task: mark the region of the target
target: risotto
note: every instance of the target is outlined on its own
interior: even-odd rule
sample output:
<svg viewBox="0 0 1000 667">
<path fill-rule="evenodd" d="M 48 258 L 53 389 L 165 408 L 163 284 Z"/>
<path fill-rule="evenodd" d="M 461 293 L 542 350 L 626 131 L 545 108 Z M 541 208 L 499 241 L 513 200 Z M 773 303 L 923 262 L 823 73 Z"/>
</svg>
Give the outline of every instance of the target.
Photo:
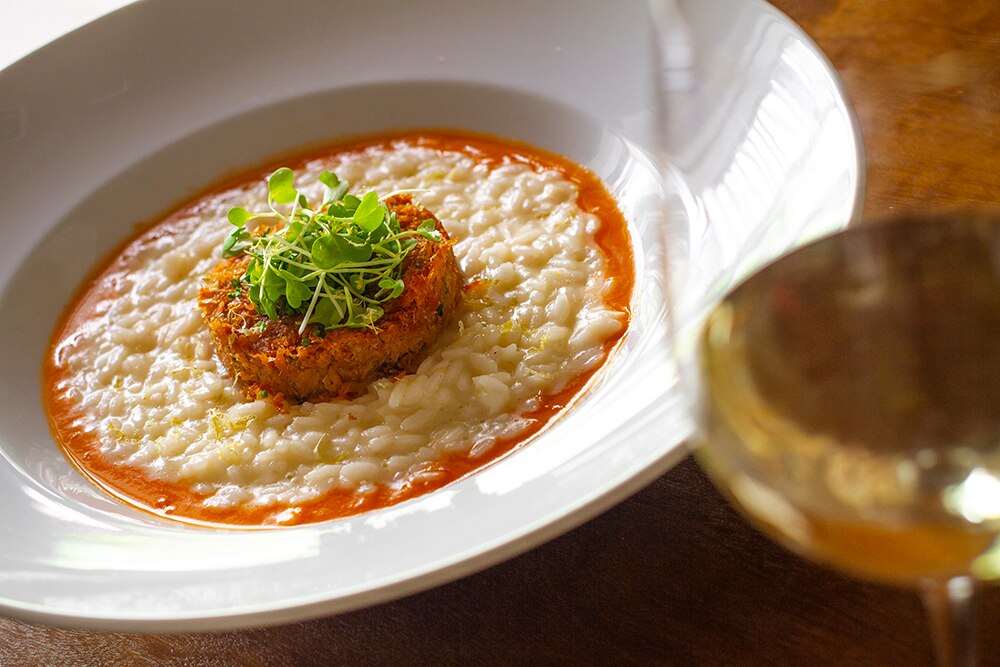
<svg viewBox="0 0 1000 667">
<path fill-rule="evenodd" d="M 377 380 L 357 399 L 291 404 L 263 395 L 248 400 L 219 361 L 197 305 L 204 274 L 218 263 L 221 244 L 232 228 L 225 218 L 230 207 L 267 208 L 267 189 L 259 173 L 186 204 L 125 247 L 84 291 L 55 337 L 45 372 L 50 413 L 56 434 L 71 460 L 103 488 L 140 507 L 174 518 L 212 523 L 282 525 L 321 520 L 384 506 L 437 487 L 490 462 L 539 431 L 583 387 L 626 330 L 634 265 L 624 220 L 597 177 L 566 160 L 518 145 L 476 136 L 424 133 L 374 139 L 332 149 L 295 162 L 298 189 L 319 199 L 318 174 L 327 169 L 351 183 L 352 193 L 411 191 L 414 202 L 434 212 L 450 234 L 465 284 L 455 315 L 413 373 Z"/>
</svg>

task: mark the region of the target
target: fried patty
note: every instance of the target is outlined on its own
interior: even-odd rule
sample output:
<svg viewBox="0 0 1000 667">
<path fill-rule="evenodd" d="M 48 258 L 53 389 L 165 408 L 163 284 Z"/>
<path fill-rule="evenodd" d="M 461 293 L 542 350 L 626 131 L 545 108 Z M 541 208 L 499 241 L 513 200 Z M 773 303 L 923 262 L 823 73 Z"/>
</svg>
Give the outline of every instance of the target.
<svg viewBox="0 0 1000 667">
<path fill-rule="evenodd" d="M 207 274 L 198 301 L 220 359 L 237 380 L 248 398 L 255 398 L 263 392 L 297 402 L 351 398 L 363 393 L 373 380 L 416 370 L 427 348 L 451 320 L 460 299 L 462 278 L 446 229 L 429 210 L 413 204 L 409 195 L 396 195 L 384 203 L 396 215 L 401 229 L 416 229 L 425 219 L 433 219 L 444 240 L 438 243 L 421 238 L 403 261 L 401 276 L 406 287 L 400 296 L 383 304 L 385 312 L 372 328 L 340 328 L 324 331 L 313 323 L 300 335 L 301 315 L 288 315 L 273 321 L 256 309 L 243 287 L 235 290 L 233 286 L 243 276 L 250 258 L 244 255 L 222 261 Z"/>
</svg>

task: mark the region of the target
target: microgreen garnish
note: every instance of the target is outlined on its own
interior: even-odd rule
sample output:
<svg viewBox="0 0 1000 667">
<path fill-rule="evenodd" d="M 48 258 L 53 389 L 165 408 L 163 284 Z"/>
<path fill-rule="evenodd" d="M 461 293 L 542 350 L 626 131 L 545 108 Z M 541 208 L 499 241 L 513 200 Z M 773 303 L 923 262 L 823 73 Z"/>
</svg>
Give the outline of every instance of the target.
<svg viewBox="0 0 1000 667">
<path fill-rule="evenodd" d="M 349 183 L 324 170 L 319 177 L 324 189 L 323 202 L 313 210 L 308 199 L 294 187 L 294 172 L 283 166 L 268 177 L 268 212 L 254 213 L 242 207 L 231 208 L 226 217 L 235 228 L 222 245 L 222 257 L 229 258 L 245 254 L 251 258 L 241 281 L 256 308 L 273 321 L 283 315 L 302 315 L 299 334 L 312 322 L 326 330 L 342 327 L 371 327 L 384 313 L 383 303 L 400 295 L 405 287 L 401 274 L 401 262 L 422 237 L 438 243 L 442 238 L 433 219 L 424 220 L 416 230 L 401 230 L 395 215 L 372 190 L 360 197 L 348 193 Z M 260 233 L 251 233 L 246 224 L 256 219 L 272 220 Z"/>
</svg>

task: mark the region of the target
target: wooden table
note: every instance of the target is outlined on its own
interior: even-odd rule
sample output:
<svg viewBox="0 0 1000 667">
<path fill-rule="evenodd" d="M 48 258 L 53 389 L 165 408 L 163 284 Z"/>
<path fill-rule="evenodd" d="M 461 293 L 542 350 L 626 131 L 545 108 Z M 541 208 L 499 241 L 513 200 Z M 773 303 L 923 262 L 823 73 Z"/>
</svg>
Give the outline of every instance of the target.
<svg viewBox="0 0 1000 667">
<path fill-rule="evenodd" d="M 785 552 L 754 532 L 718 495 L 690 459 L 630 499 L 574 531 L 513 560 L 451 584 L 379 607 L 293 625 L 222 634 L 165 636 L 98 633 L 38 627 L 0 619 L 0 665 L 160 665 L 495 664 L 532 663 L 580 664 L 921 666 L 931 664 L 931 645 L 919 601 L 913 593 L 858 582 L 823 570 Z M 774 3 L 802 25 L 824 49 L 843 76 L 863 127 L 869 160 L 867 212 L 875 216 L 903 210 L 974 204 L 1000 206 L 1000 3 L 993 0 L 778 0 Z M 984 664 L 1000 665 L 1000 591 L 988 590 L 983 602 Z"/>
</svg>

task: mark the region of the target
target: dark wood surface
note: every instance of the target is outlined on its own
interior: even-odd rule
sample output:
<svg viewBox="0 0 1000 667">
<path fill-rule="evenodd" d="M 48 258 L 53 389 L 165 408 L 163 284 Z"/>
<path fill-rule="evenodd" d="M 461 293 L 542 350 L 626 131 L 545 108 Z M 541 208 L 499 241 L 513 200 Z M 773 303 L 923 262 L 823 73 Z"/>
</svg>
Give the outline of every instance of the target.
<svg viewBox="0 0 1000 667">
<path fill-rule="evenodd" d="M 919 601 L 913 592 L 863 583 L 818 568 L 780 549 L 754 531 L 725 503 L 690 459 L 627 501 L 564 536 L 487 571 L 405 599 L 357 612 L 285 626 L 222 634 L 155 635 L 99 633 L 42 627 L 0 618 L 0 665 L 96 665 L 577 664 L 922 666 L 932 664 L 928 631 Z M 866 202 L 868 215 L 974 204 L 1000 207 L 1000 4 L 995 0 L 778 0 L 774 3 L 798 22 L 816 39 L 841 73 L 861 122 L 870 161 Z M 987 590 L 982 603 L 983 665 L 1000 665 L 1000 590 Z"/>
</svg>

